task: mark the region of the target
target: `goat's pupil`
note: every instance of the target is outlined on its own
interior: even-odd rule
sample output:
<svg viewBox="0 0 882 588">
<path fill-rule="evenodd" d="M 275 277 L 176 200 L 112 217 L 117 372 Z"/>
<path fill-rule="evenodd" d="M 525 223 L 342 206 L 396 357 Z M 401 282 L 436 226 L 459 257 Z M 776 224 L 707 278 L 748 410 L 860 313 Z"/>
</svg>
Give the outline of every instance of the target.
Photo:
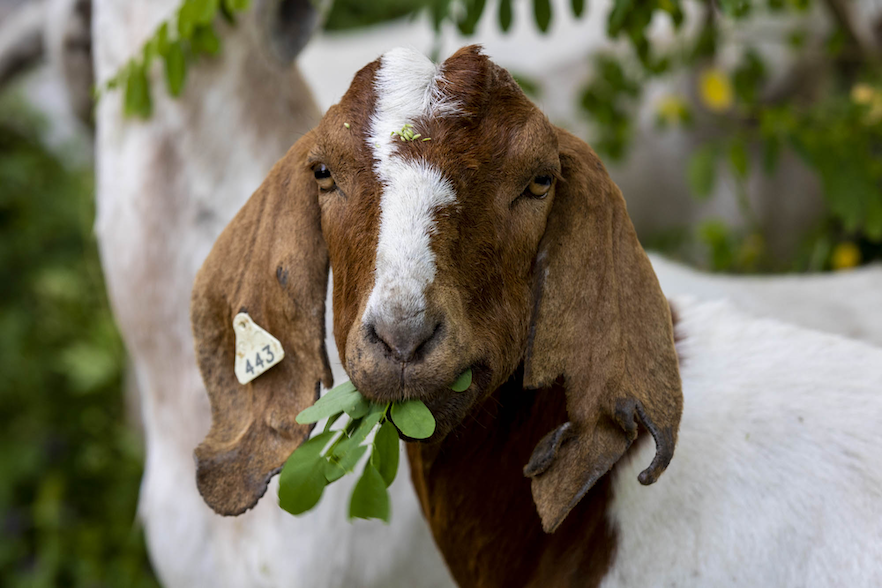
<svg viewBox="0 0 882 588">
<path fill-rule="evenodd" d="M 534 180 L 535 183 L 541 186 L 550 186 L 552 181 L 551 176 L 547 175 L 540 175 L 542 176 L 537 176 Z"/>
<path fill-rule="evenodd" d="M 329 169 L 323 164 L 319 164 L 314 170 L 314 177 L 318 180 L 329 178 L 331 177 L 331 173 Z"/>
</svg>

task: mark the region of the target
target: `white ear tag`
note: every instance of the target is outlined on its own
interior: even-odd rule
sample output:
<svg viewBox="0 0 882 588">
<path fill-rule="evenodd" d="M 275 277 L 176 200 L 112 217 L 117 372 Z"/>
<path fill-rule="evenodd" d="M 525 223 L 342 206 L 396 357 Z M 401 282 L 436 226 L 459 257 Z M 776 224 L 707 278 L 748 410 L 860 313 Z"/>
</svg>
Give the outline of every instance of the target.
<svg viewBox="0 0 882 588">
<path fill-rule="evenodd" d="M 247 313 L 239 313 L 234 317 L 233 322 L 236 350 L 234 371 L 238 380 L 241 384 L 246 384 L 280 362 L 284 357 L 284 352 L 279 341 L 269 333 L 255 323 Z"/>
</svg>

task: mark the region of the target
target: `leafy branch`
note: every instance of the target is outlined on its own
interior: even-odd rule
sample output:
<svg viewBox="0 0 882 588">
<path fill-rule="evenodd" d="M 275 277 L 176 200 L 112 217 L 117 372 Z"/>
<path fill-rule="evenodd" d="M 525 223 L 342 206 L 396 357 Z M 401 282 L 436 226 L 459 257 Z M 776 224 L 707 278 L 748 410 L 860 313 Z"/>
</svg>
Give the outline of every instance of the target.
<svg viewBox="0 0 882 588">
<path fill-rule="evenodd" d="M 312 424 L 327 418 L 323 432 L 307 441 L 291 454 L 280 474 L 279 505 L 290 514 L 300 515 L 314 508 L 320 499 L 326 486 L 353 472 L 363 456 L 370 448 L 370 456 L 354 489 L 350 500 L 349 519 L 356 518 L 390 520 L 390 503 L 387 489 L 396 477 L 399 460 L 398 431 L 412 439 L 427 439 L 435 432 L 435 421 L 429 409 L 419 400 L 376 404 L 363 397 L 350 381 L 334 388 L 314 404 L 297 415 L 296 421 L 301 424 Z M 472 371 L 467 369 L 450 388 L 456 392 L 462 392 L 471 385 Z M 341 429 L 333 430 L 333 426 L 345 413 L 349 419 Z M 367 441 L 370 433 L 376 429 L 373 440 Z"/>
<path fill-rule="evenodd" d="M 168 92 L 175 98 L 182 93 L 186 79 L 188 64 L 201 55 L 216 56 L 221 50 L 221 41 L 214 27 L 214 23 L 218 15 L 231 23 L 235 23 L 235 15 L 248 9 L 252 0 L 184 0 L 172 18 L 161 23 L 151 37 L 144 45 L 139 55 L 131 58 L 104 86 L 103 92 L 119 89 L 124 89 L 124 115 L 148 119 L 152 112 L 152 103 L 149 70 L 154 60 L 162 60 Z M 100 97 L 103 91 L 97 90 L 96 99 Z"/>
</svg>

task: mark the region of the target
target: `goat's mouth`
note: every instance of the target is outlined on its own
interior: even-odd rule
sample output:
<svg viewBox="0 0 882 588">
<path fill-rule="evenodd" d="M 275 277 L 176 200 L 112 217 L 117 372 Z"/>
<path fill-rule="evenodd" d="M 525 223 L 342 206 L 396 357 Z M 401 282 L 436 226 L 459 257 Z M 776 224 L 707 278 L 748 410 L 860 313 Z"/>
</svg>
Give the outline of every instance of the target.
<svg viewBox="0 0 882 588">
<path fill-rule="evenodd" d="M 402 439 L 406 441 L 420 441 L 430 443 L 441 441 L 466 418 L 473 408 L 484 395 L 492 379 L 492 372 L 484 363 L 480 362 L 463 368 L 458 374 L 470 369 L 472 373 L 472 382 L 465 390 L 457 391 L 450 388 L 451 382 L 447 382 L 434 393 L 420 399 L 426 404 L 435 419 L 436 425 L 435 431 L 431 437 L 421 440 L 417 440 L 401 435 Z"/>
<path fill-rule="evenodd" d="M 390 373 L 383 378 L 373 371 L 354 369 L 349 375 L 355 385 L 366 398 L 376 403 L 398 402 L 415 399 L 422 401 L 432 413 L 436 423 L 435 431 L 431 437 L 419 440 L 400 435 L 406 441 L 436 442 L 441 440 L 452 430 L 463 421 L 471 409 L 483 395 L 492 380 L 492 370 L 483 362 L 479 361 L 462 367 L 457 370 L 443 370 L 449 375 L 442 377 L 436 373 L 427 378 L 416 369 L 411 376 L 407 367 L 394 373 L 394 381 L 389 380 Z M 472 374 L 472 381 L 464 391 L 454 391 L 451 386 L 458 376 L 470 369 Z"/>
</svg>

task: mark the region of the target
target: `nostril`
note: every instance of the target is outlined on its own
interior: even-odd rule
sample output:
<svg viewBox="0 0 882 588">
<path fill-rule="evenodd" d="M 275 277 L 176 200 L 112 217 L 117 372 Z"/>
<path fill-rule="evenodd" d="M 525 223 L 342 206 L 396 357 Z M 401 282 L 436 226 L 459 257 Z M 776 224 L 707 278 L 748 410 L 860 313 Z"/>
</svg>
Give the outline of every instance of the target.
<svg viewBox="0 0 882 588">
<path fill-rule="evenodd" d="M 379 320 L 367 326 L 367 337 L 369 341 L 382 347 L 384 352 L 397 361 L 408 362 L 418 360 L 426 354 L 442 329 L 441 322 L 387 321 Z"/>
</svg>

